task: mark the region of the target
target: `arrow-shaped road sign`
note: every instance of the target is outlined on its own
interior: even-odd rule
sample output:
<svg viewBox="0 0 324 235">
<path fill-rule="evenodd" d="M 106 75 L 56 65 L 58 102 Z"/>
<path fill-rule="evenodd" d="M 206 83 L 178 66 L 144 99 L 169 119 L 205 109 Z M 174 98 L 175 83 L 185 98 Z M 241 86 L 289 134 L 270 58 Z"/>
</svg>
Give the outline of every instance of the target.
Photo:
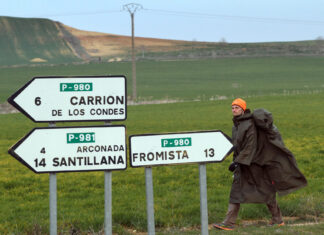
<svg viewBox="0 0 324 235">
<path fill-rule="evenodd" d="M 89 171 L 112 170 L 123 170 L 127 168 L 126 155 L 126 141 L 125 126 L 92 126 L 88 127 L 66 127 L 44 128 L 35 128 L 11 148 L 8 152 L 14 157 L 32 170 L 37 173 L 61 172 L 72 171 Z"/>
<path fill-rule="evenodd" d="M 215 131 L 189 132 L 181 133 L 159 134 L 133 135 L 129 137 L 130 147 L 130 163 L 132 167 L 148 166 L 187 163 L 219 162 L 223 161 L 233 150 L 233 146 L 229 137 L 220 131 Z"/>
<path fill-rule="evenodd" d="M 86 77 L 36 77 L 34 78 L 9 98 L 7 101 L 35 122 L 56 122 L 79 121 L 122 120 L 126 120 L 126 78 L 123 76 L 90 76 Z"/>
</svg>

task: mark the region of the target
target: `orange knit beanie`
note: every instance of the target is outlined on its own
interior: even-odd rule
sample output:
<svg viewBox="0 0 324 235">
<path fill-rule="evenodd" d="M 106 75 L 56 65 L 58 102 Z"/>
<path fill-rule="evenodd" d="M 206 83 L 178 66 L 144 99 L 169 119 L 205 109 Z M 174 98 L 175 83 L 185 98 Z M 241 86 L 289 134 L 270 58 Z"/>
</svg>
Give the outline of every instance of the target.
<svg viewBox="0 0 324 235">
<path fill-rule="evenodd" d="M 232 103 L 232 107 L 234 105 L 236 105 L 240 107 L 245 111 L 246 109 L 246 103 L 243 99 L 239 98 L 235 99 Z"/>
</svg>

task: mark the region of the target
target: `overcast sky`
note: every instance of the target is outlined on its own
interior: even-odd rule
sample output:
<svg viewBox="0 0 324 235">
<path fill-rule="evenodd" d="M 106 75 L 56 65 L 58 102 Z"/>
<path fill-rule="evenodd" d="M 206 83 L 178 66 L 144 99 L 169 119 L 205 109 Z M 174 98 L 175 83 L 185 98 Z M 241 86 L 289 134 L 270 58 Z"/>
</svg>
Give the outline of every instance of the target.
<svg viewBox="0 0 324 235">
<path fill-rule="evenodd" d="M 139 0 L 135 1 L 115 0 L 5 0 L 0 3 L 0 15 L 5 16 L 46 18 L 58 21 L 69 26 L 84 30 L 124 35 L 131 35 L 130 14 L 123 10 L 123 5 L 130 3 L 139 3 L 143 8 L 135 12 L 135 36 L 169 39 L 205 41 L 217 42 L 224 39 L 228 42 L 255 42 L 311 40 L 324 36 L 324 0 L 194 0 Z"/>
</svg>

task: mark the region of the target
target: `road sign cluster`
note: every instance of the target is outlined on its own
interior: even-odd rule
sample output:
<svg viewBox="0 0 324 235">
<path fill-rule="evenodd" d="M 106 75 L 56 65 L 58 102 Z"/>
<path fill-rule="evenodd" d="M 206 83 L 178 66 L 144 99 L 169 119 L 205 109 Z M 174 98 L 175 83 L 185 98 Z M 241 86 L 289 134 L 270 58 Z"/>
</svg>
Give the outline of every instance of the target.
<svg viewBox="0 0 324 235">
<path fill-rule="evenodd" d="M 122 76 L 98 76 L 94 77 L 38 77 L 34 78 L 10 97 L 7 101 L 35 122 L 61 122 L 84 121 L 106 121 L 125 120 L 127 116 L 126 78 Z M 35 172 L 39 173 L 81 171 L 118 170 L 124 170 L 127 166 L 126 131 L 124 125 L 119 126 L 57 127 L 35 128 L 10 149 L 9 153 Z"/>
<path fill-rule="evenodd" d="M 56 234 L 57 229 L 56 188 L 56 179 L 53 175 L 58 172 L 105 171 L 105 196 L 105 212 L 105 226 L 106 234 L 112 234 L 111 215 L 111 189 L 106 185 L 111 185 L 110 170 L 126 170 L 127 163 L 126 127 L 121 125 L 54 127 L 51 123 L 49 128 L 35 128 L 9 149 L 9 153 L 27 167 L 37 173 L 50 173 L 50 228 L 51 234 Z M 7 101 L 19 110 L 34 122 L 45 122 L 52 123 L 59 122 L 122 121 L 127 119 L 126 77 L 122 76 L 89 76 L 87 77 L 38 77 L 34 78 L 10 97 Z M 155 234 L 154 225 L 153 188 L 151 166 L 190 163 L 200 163 L 200 178 L 202 234 L 206 234 L 208 227 L 206 176 L 206 170 L 203 163 L 220 162 L 234 150 L 230 140 L 221 130 L 209 131 L 157 134 L 133 135 L 129 137 L 130 148 L 129 152 L 130 166 L 135 167 L 145 167 L 148 222 L 148 234 Z"/>
<path fill-rule="evenodd" d="M 7 101 L 35 122 L 61 122 L 84 121 L 118 121 L 126 120 L 127 116 L 126 78 L 122 76 L 90 76 L 86 77 L 35 77 L 10 97 Z M 35 172 L 39 173 L 77 171 L 112 170 L 124 170 L 127 166 L 127 156 L 125 126 L 90 126 L 88 127 L 73 127 L 35 128 L 10 149 L 9 153 Z M 230 153 L 232 145 L 228 137 L 220 131 L 205 131 L 201 132 L 174 133 L 159 135 L 155 134 L 147 135 L 134 135 L 130 137 L 130 163 L 132 167 L 187 163 L 210 162 L 220 162 Z"/>
</svg>

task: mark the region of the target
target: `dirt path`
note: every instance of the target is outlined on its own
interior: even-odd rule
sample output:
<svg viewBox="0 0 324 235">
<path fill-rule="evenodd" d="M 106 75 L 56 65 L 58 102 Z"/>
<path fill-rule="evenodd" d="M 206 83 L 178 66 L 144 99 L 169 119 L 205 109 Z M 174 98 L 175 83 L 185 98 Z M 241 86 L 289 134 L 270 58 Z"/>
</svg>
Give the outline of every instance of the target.
<svg viewBox="0 0 324 235">
<path fill-rule="evenodd" d="M 299 217 L 285 217 L 283 218 L 286 224 L 286 226 L 296 227 L 303 226 L 311 226 L 320 224 L 324 224 L 324 218 L 310 218 L 308 219 L 316 222 L 307 221 L 309 222 L 301 222 Z M 269 222 L 269 220 L 241 220 L 239 224 L 240 227 L 245 227 L 254 226 L 261 227 L 266 226 Z M 198 227 L 184 227 L 182 228 L 178 228 L 179 232 L 184 233 L 187 231 L 197 231 L 199 234 L 200 228 Z M 129 234 L 140 235 L 147 235 L 147 232 L 143 232 L 130 228 L 125 228 Z M 173 231 L 175 230 L 171 228 L 165 228 L 164 232 Z M 211 223 L 208 227 L 210 231 L 214 229 Z"/>
<path fill-rule="evenodd" d="M 1 104 L 0 105 L 0 114 L 16 113 L 20 112 L 17 110 L 12 106 L 8 103 L 3 103 Z"/>
</svg>

